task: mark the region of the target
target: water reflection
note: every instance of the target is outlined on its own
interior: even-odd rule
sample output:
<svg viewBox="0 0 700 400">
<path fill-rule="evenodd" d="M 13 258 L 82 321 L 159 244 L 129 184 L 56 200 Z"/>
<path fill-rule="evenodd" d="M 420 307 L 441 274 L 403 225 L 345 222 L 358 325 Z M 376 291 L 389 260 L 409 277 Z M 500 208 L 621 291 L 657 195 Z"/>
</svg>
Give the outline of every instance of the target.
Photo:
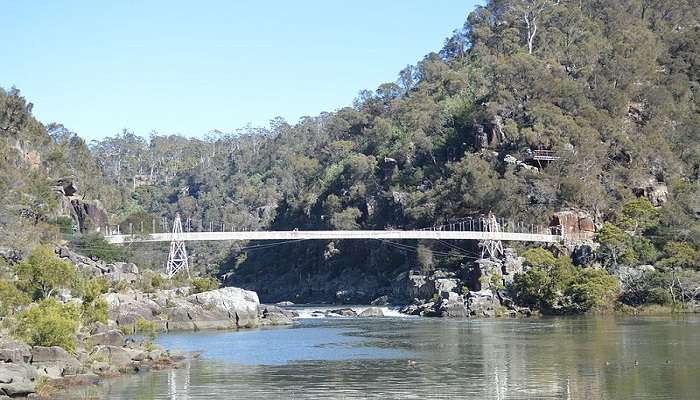
<svg viewBox="0 0 700 400">
<path fill-rule="evenodd" d="M 453 321 L 437 319 L 361 319 L 306 321 L 299 328 L 226 333 L 169 335 L 163 338 L 165 344 L 187 350 L 205 349 L 205 357 L 180 369 L 117 379 L 108 384 L 106 396 L 111 399 L 175 399 L 260 398 L 270 399 L 363 398 L 441 399 L 446 398 L 513 399 L 619 399 L 696 398 L 700 390 L 700 320 L 696 317 L 686 318 L 562 318 L 558 319 Z"/>
</svg>

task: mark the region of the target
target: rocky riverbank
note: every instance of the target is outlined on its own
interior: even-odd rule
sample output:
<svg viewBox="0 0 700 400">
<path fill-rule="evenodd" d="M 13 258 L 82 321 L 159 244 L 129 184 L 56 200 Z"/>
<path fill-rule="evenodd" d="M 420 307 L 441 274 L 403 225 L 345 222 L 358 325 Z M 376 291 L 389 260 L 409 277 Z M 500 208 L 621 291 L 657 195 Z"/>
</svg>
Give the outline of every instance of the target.
<svg viewBox="0 0 700 400">
<path fill-rule="evenodd" d="M 90 332 L 78 333 L 76 352 L 70 353 L 60 347 L 31 346 L 13 338 L 6 332 L 0 333 L 0 400 L 4 396 L 12 397 L 49 398 L 55 393 L 73 386 L 98 384 L 104 379 L 127 373 L 142 373 L 153 369 L 176 368 L 189 358 L 199 356 L 194 354 L 173 353 L 141 337 L 138 327 L 151 324 L 156 331 L 164 332 L 168 331 L 218 329 L 235 329 L 269 325 L 291 324 L 296 313 L 267 305 L 261 306 L 255 292 L 229 287 L 189 295 L 191 288 L 184 287 L 172 290 L 160 290 L 153 293 L 146 293 L 130 290 L 124 293 L 108 293 L 103 295 L 109 306 L 109 319 L 107 324 L 97 323 Z"/>
<path fill-rule="evenodd" d="M 81 255 L 59 246 L 55 252 L 58 258 L 69 261 L 81 276 L 87 276 L 83 282 L 103 282 L 106 293 L 99 294 L 97 299 L 105 304 L 106 322 L 77 323 L 77 328 L 68 328 L 60 333 L 70 339 L 70 347 L 31 345 L 21 340 L 7 319 L 0 330 L 0 398 L 60 398 L 66 389 L 74 386 L 99 384 L 102 380 L 124 374 L 148 372 L 153 369 L 176 368 L 197 354 L 174 353 L 153 343 L 153 339 L 157 333 L 186 330 L 195 331 L 213 329 L 240 329 L 271 325 L 288 325 L 297 314 L 275 306 L 261 305 L 255 292 L 233 287 L 228 287 L 198 292 L 190 285 L 169 289 L 154 289 L 151 284 L 148 290 L 143 290 L 144 274 L 132 263 L 108 263 Z M 80 312 L 83 301 L 80 290 L 60 289 L 51 300 Z M 53 322 L 50 331 L 34 325 L 38 337 L 24 338 L 32 343 L 52 341 L 45 336 L 59 332 L 61 322 Z M 29 310 L 40 305 L 34 303 L 26 306 Z M 24 258 L 20 255 L 13 262 L 19 262 Z M 160 275 L 150 272 L 151 277 Z"/>
<path fill-rule="evenodd" d="M 32 346 L 9 337 L 6 332 L 0 334 L 0 387 L 0 398 L 51 398 L 62 390 L 79 385 L 97 385 L 104 379 L 127 373 L 140 373 L 158 369 L 177 367 L 188 359 L 199 355 L 170 352 L 146 340 L 125 337 L 120 331 L 100 325 L 87 335 L 81 335 L 76 351 L 72 354 L 59 346 Z"/>
</svg>

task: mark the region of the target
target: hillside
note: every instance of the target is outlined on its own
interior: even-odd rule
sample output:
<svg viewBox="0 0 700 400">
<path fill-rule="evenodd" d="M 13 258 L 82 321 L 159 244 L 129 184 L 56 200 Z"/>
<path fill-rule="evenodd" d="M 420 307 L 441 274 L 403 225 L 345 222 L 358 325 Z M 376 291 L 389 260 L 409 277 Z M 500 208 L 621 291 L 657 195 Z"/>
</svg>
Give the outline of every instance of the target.
<svg viewBox="0 0 700 400">
<path fill-rule="evenodd" d="M 471 13 L 464 26 L 446 40 L 442 49 L 401 70 L 397 82 L 382 84 L 374 91 L 363 91 L 352 106 L 289 123 L 279 119 L 263 129 L 247 129 L 230 133 L 214 132 L 202 139 L 154 135 L 147 140 L 127 132 L 91 144 L 87 156 L 85 142 L 54 125 L 49 129 L 65 135 L 51 135 L 30 116 L 31 109 L 15 91 L 2 93 L 0 128 L 6 138 L 3 172 L 0 189 L 5 205 L 45 197 L 29 184 L 72 174 L 86 193 L 105 204 L 113 223 L 146 223 L 179 213 L 192 218 L 195 225 L 224 224 L 242 229 L 382 229 L 390 227 L 424 227 L 490 212 L 528 224 L 548 224 L 557 211 L 573 210 L 591 220 L 599 236 L 595 263 L 605 266 L 656 264 L 688 252 L 690 259 L 676 264 L 689 269 L 696 267 L 700 235 L 700 114 L 698 110 L 700 30 L 697 1 L 534 1 L 493 0 Z M 255 251 L 240 250 L 244 244 L 193 246 L 196 269 L 226 276 L 226 282 L 257 290 L 264 300 L 326 300 L 365 301 L 389 291 L 397 275 L 414 268 L 429 273 L 437 269 L 467 276 L 477 249 L 474 243 L 458 243 L 458 250 L 443 243 L 405 243 L 402 249 L 390 243 L 342 241 L 297 243 Z M 27 136 L 42 159 L 34 168 L 32 156 L 18 162 L 11 150 L 18 135 Z M 557 160 L 541 163 L 531 157 L 538 150 L 552 151 Z M 52 205 L 32 204 L 33 211 L 50 219 Z M 37 226 L 38 222 L 23 218 L 22 226 Z M 28 179 L 28 170 L 42 179 Z M 20 223 L 6 218 L 5 226 Z M 556 255 L 570 250 L 553 249 Z"/>
</svg>

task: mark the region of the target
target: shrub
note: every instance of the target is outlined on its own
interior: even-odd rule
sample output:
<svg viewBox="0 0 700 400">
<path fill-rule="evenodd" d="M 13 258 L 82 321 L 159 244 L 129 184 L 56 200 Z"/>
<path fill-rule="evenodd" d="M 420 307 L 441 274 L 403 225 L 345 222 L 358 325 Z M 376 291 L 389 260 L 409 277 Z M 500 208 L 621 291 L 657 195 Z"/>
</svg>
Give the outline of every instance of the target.
<svg viewBox="0 0 700 400">
<path fill-rule="evenodd" d="M 98 278 L 80 277 L 76 282 L 74 291 L 77 296 L 82 298 L 82 303 L 81 307 L 83 323 L 88 324 L 92 324 L 96 322 L 106 323 L 108 316 L 108 306 L 106 302 L 100 298 L 101 294 L 107 293 L 109 286 L 108 281 L 104 278 Z"/>
<path fill-rule="evenodd" d="M 73 234 L 73 220 L 71 217 L 63 216 L 59 216 L 52 222 L 57 225 L 61 234 L 68 235 Z"/>
<path fill-rule="evenodd" d="M 32 307 L 18 314 L 16 327 L 13 331 L 14 335 L 34 346 L 59 346 L 70 352 L 75 352 L 75 335 L 78 324 L 80 312 L 77 306 L 72 304 L 62 304 L 53 299 L 44 299 Z"/>
<path fill-rule="evenodd" d="M 70 242 L 68 246 L 86 256 L 98 258 L 106 262 L 121 261 L 125 261 L 126 257 L 126 252 L 123 247 L 109 243 L 104 237 L 96 233 L 85 234 L 78 237 Z"/>
<path fill-rule="evenodd" d="M 28 295 L 17 288 L 14 282 L 4 280 L 0 280 L 0 317 L 4 317 L 12 315 L 16 312 L 19 307 L 27 305 L 31 302 L 31 298 Z"/>
<path fill-rule="evenodd" d="M 525 259 L 524 264 L 528 266 L 535 267 L 539 267 L 554 266 L 556 262 L 556 258 L 552 254 L 551 252 L 543 248 L 538 247 L 529 249 L 522 254 Z"/>
<path fill-rule="evenodd" d="M 569 283 L 565 290 L 565 295 L 571 296 L 573 312 L 584 312 L 596 307 L 600 307 L 613 302 L 619 293 L 619 284 L 616 278 L 603 269 L 579 268 L 574 275 L 573 281 Z"/>
<path fill-rule="evenodd" d="M 55 289 L 70 287 L 73 283 L 76 275 L 74 266 L 69 262 L 58 258 L 50 246 L 37 246 L 31 252 L 27 260 L 21 262 L 14 268 L 19 281 L 19 286 L 36 298 L 46 298 L 51 296 Z"/>
<path fill-rule="evenodd" d="M 216 289 L 219 287 L 219 282 L 216 278 L 212 277 L 201 277 L 199 278 L 194 278 L 191 283 L 193 289 L 193 293 L 199 293 Z"/>
<path fill-rule="evenodd" d="M 166 282 L 162 275 L 156 272 L 149 270 L 145 270 L 141 275 L 138 282 L 138 286 L 143 292 L 147 293 L 151 293 L 155 291 L 155 289 L 162 288 L 165 286 Z"/>
<path fill-rule="evenodd" d="M 544 252 L 537 254 L 531 254 L 531 263 L 542 263 L 544 267 L 534 267 L 523 273 L 515 275 L 512 287 L 518 301 L 522 304 L 538 308 L 547 313 L 575 313 L 584 312 L 596 307 L 611 303 L 619 291 L 619 286 L 615 277 L 601 269 L 589 269 L 573 266 L 570 257 L 549 258 Z M 553 265 L 546 265 L 554 260 Z"/>
<path fill-rule="evenodd" d="M 157 334 L 157 325 L 155 321 L 148 321 L 143 318 L 139 318 L 136 322 L 134 326 L 134 333 L 140 334 L 152 340 L 156 338 Z"/>
</svg>

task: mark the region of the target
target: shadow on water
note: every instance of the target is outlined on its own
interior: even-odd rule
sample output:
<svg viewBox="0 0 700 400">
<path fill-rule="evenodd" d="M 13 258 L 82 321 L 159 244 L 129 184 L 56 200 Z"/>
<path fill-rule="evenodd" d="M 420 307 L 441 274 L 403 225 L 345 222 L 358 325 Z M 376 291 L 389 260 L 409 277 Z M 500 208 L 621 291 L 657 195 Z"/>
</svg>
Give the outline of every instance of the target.
<svg viewBox="0 0 700 400">
<path fill-rule="evenodd" d="M 302 320 L 296 327 L 232 332 L 166 334 L 159 341 L 168 348 L 184 350 L 205 350 L 204 358 L 192 362 L 184 368 L 116 379 L 107 383 L 105 397 L 112 399 L 170 399 L 263 398 L 267 399 L 366 398 L 434 399 L 439 398 L 518 399 L 620 399 L 698 398 L 700 384 L 700 318 L 692 316 L 684 318 L 632 318 L 596 317 L 495 320 L 459 320 L 406 318 Z"/>
</svg>

